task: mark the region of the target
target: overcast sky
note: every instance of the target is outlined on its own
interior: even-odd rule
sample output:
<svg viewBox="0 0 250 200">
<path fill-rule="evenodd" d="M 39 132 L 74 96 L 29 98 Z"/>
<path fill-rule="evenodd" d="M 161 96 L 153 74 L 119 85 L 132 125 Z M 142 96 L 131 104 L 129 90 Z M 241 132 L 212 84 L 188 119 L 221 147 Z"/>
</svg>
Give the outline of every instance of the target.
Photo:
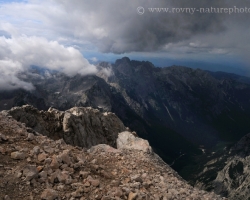
<svg viewBox="0 0 250 200">
<path fill-rule="evenodd" d="M 214 70 L 221 70 L 249 75 L 250 67 L 250 1 L 234 0 L 167 0 L 67 0 L 15 0 L 0 0 L 0 88 L 7 87 L 13 88 L 20 87 L 31 89 L 31 85 L 19 81 L 16 77 L 17 72 L 29 69 L 30 65 L 35 65 L 51 69 L 60 70 L 69 75 L 77 73 L 86 74 L 92 74 L 98 72 L 93 63 L 104 60 L 114 62 L 117 58 L 128 56 L 134 59 L 151 61 L 157 66 L 184 65 Z M 196 11 L 203 8 L 207 11 L 216 12 L 210 8 L 233 8 L 233 13 L 201 13 Z M 150 12 L 148 8 L 177 8 L 170 13 L 162 12 Z M 195 8 L 195 13 L 175 13 L 184 8 Z M 6 86 L 5 82 L 10 82 Z"/>
</svg>

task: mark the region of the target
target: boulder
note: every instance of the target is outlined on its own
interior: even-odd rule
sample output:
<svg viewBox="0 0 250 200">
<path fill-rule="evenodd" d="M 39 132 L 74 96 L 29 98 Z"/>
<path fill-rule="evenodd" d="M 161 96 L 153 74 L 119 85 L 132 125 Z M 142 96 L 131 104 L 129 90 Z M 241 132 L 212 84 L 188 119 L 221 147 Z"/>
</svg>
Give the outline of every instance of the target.
<svg viewBox="0 0 250 200">
<path fill-rule="evenodd" d="M 22 160 L 26 158 L 27 157 L 26 153 L 17 151 L 16 152 L 12 152 L 11 154 L 11 158 L 17 160 Z"/>
<path fill-rule="evenodd" d="M 133 149 L 142 151 L 148 153 L 152 153 L 152 149 L 147 140 L 145 140 L 141 138 L 135 137 L 131 132 L 125 131 L 118 134 L 117 145 L 117 149 Z"/>
<path fill-rule="evenodd" d="M 93 153 L 95 153 L 99 151 L 104 152 L 110 152 L 117 153 L 121 152 L 119 150 L 112 147 L 108 145 L 104 144 L 100 144 L 98 145 L 92 146 L 88 151 L 88 152 Z"/>
<path fill-rule="evenodd" d="M 42 194 L 41 197 L 42 200 L 53 200 L 58 198 L 58 192 L 52 189 L 45 189 Z"/>
<path fill-rule="evenodd" d="M 23 174 L 26 178 L 25 177 L 25 181 L 29 181 L 33 179 L 33 178 L 37 178 L 38 176 L 38 171 L 36 166 L 32 165 L 30 165 L 26 166 L 23 170 Z"/>
</svg>

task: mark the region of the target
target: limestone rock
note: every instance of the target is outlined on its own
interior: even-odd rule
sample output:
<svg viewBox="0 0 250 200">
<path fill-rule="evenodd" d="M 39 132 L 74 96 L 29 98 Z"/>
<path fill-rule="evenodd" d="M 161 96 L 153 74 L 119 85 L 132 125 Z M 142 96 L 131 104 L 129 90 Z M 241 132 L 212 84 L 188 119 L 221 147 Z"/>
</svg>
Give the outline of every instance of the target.
<svg viewBox="0 0 250 200">
<path fill-rule="evenodd" d="M 95 187 L 99 186 L 100 182 L 99 180 L 95 179 L 90 179 L 89 181 L 91 185 Z"/>
<path fill-rule="evenodd" d="M 147 153 L 152 153 L 152 149 L 147 140 L 145 140 L 141 138 L 135 137 L 131 132 L 125 131 L 120 133 L 119 133 L 117 141 L 117 148 L 120 149 L 133 149 L 140 150 Z"/>
<path fill-rule="evenodd" d="M 60 183 L 61 182 L 66 184 L 70 184 L 72 181 L 72 180 L 71 176 L 70 176 L 68 171 L 63 171 L 59 173 L 58 173 L 57 177 Z"/>
<path fill-rule="evenodd" d="M 41 199 L 44 200 L 55 200 L 58 196 L 58 194 L 55 190 L 51 189 L 48 189 L 44 190 L 41 196 Z"/>
<path fill-rule="evenodd" d="M 52 169 L 58 169 L 60 165 L 60 163 L 59 163 L 56 155 L 53 155 L 52 160 L 50 166 Z"/>
<path fill-rule="evenodd" d="M 68 165 L 72 162 L 71 161 L 69 154 L 69 150 L 64 150 L 63 153 L 61 153 L 58 157 L 58 159 L 62 161 L 64 163 Z"/>
<path fill-rule="evenodd" d="M 120 151 L 108 145 L 104 144 L 101 144 L 93 146 L 88 150 L 90 153 L 95 153 L 99 151 L 107 152 L 111 153 L 110 152 L 116 153 L 120 152 Z"/>
<path fill-rule="evenodd" d="M 137 193 L 130 192 L 128 198 L 128 200 L 135 200 L 136 196 L 137 198 Z"/>
<path fill-rule="evenodd" d="M 12 152 L 11 155 L 11 157 L 12 159 L 21 160 L 25 159 L 27 155 L 25 154 L 27 153 L 17 151 L 16 152 Z"/>
<path fill-rule="evenodd" d="M 34 178 L 38 177 L 38 171 L 36 166 L 29 165 L 27 166 L 23 169 L 23 174 L 25 177 L 25 181 L 29 181 L 33 179 Z"/>
<path fill-rule="evenodd" d="M 16 120 L 26 124 L 26 126 L 31 128 L 35 131 L 39 133 L 50 137 L 56 139 L 63 138 L 66 143 L 73 145 L 90 148 L 92 146 L 99 144 L 107 144 L 113 147 L 116 147 L 116 141 L 119 132 L 125 131 L 126 129 L 122 122 L 114 113 L 108 112 L 103 113 L 96 109 L 88 107 L 75 107 L 65 111 L 66 112 L 59 111 L 51 107 L 48 111 L 40 111 L 33 107 L 28 105 L 20 107 L 15 107 L 8 111 L 8 114 L 12 116 Z M 32 140 L 33 136 L 29 134 L 27 139 Z"/>
<path fill-rule="evenodd" d="M 3 141 L 7 141 L 8 139 L 6 136 L 0 133 L 0 142 Z"/>
<path fill-rule="evenodd" d="M 40 162 L 44 161 L 47 157 L 47 154 L 43 153 L 41 154 L 39 154 L 38 157 L 38 161 Z"/>
<path fill-rule="evenodd" d="M 36 146 L 32 149 L 32 153 L 36 155 L 38 155 L 40 152 L 40 147 Z"/>
</svg>

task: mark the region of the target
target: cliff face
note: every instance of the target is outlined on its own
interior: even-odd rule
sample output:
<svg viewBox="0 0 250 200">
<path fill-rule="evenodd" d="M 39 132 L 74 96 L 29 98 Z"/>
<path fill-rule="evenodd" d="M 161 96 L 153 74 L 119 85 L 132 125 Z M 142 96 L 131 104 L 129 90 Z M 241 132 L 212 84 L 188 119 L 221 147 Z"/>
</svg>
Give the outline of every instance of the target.
<svg viewBox="0 0 250 200">
<path fill-rule="evenodd" d="M 213 155 L 207 153 L 206 156 L 211 158 L 208 160 L 207 158 L 205 163 L 201 163 L 201 171 L 196 177 L 195 186 L 202 189 L 213 191 L 217 194 L 225 196 L 229 199 L 236 200 L 242 200 L 249 199 L 250 197 L 249 187 L 250 183 L 250 138 L 250 133 L 244 136 L 232 146 L 230 143 L 230 147 L 222 149 L 218 149 L 218 151 L 213 153 Z"/>
<path fill-rule="evenodd" d="M 51 108 L 47 111 L 41 111 L 29 105 L 27 105 L 20 107 L 15 107 L 6 112 L 10 115 L 16 120 L 26 124 L 26 126 L 31 128 L 35 131 L 39 133 L 47 136 L 54 139 L 58 139 L 63 138 L 66 143 L 77 146 L 89 148 L 91 146 L 103 143 L 115 147 L 116 145 L 116 140 L 119 132 L 125 131 L 126 129 L 122 122 L 115 114 L 108 112 L 103 113 L 96 109 L 88 107 L 75 107 L 65 111 L 61 111 Z"/>
<path fill-rule="evenodd" d="M 230 153 L 225 166 L 221 171 L 219 171 L 217 176 L 214 182 L 214 187 L 215 187 L 214 191 L 219 194 L 226 195 L 231 199 L 236 199 L 240 200 L 245 199 L 249 199 L 250 197 L 250 192 L 249 188 L 250 182 L 250 145 L 250 134 L 248 134 L 245 136 L 231 148 Z"/>
<path fill-rule="evenodd" d="M 148 199 L 156 200 L 177 199 L 222 199 L 214 194 L 199 190 L 189 185 L 173 170 L 156 155 L 152 151 L 147 141 L 134 136 L 133 134 L 127 131 L 116 134 L 118 149 L 112 147 L 106 144 L 100 144 L 89 149 L 74 146 L 66 144 L 63 139 L 55 140 L 50 139 L 46 136 L 39 134 L 37 131 L 43 131 L 50 136 L 58 136 L 65 131 L 73 135 L 77 134 L 78 129 L 69 126 L 71 117 L 67 116 L 74 115 L 72 120 L 77 127 L 76 120 L 81 126 L 88 127 L 88 134 L 94 134 L 100 130 L 100 124 L 105 127 L 117 129 L 117 127 L 124 128 L 119 122 L 113 114 L 102 114 L 90 108 L 73 108 L 68 111 L 70 115 L 51 109 L 47 112 L 39 111 L 29 106 L 25 106 L 21 108 L 15 108 L 10 111 L 13 116 L 26 123 L 30 123 L 36 131 L 17 121 L 5 112 L 0 113 L 0 199 L 30 199 L 42 199 L 46 200 L 63 199 L 78 199 L 82 200 L 93 199 L 105 200 L 114 199 L 139 200 Z M 60 133 L 59 128 L 53 129 L 59 118 L 60 123 L 66 121 Z M 95 140 L 96 143 L 105 141 L 103 139 Z M 82 142 L 89 137 L 80 139 Z M 97 123 L 101 118 L 103 122 Z M 27 110 L 27 115 L 23 110 Z M 96 139 L 98 136 L 92 136 Z"/>
</svg>

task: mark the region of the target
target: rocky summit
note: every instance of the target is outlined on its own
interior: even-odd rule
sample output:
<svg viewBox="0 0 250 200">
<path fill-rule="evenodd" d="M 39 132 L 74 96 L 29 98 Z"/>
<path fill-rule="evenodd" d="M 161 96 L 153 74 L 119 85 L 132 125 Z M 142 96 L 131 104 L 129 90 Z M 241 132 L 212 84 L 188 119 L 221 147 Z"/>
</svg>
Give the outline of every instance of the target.
<svg viewBox="0 0 250 200">
<path fill-rule="evenodd" d="M 102 200 L 121 199 L 131 200 L 150 199 L 154 200 L 161 199 L 165 200 L 170 199 L 222 199 L 220 196 L 200 190 L 189 185 L 172 169 L 159 158 L 152 150 L 147 141 L 137 137 L 135 133 L 132 133 L 128 130 L 122 131 L 125 127 L 121 124 L 116 124 L 117 119 L 113 114 L 107 113 L 102 113 L 90 108 L 72 108 L 64 113 L 51 109 L 46 112 L 37 110 L 31 107 L 26 106 L 21 108 L 16 108 L 9 112 L 15 117 L 11 116 L 5 111 L 0 114 L 0 199 L 8 200 L 11 199 L 41 199 L 45 200 L 64 199 L 78 199 L 82 200 L 86 199 L 98 199 Z M 83 132 L 88 133 L 82 138 L 82 146 L 72 146 L 80 143 L 74 143 L 74 136 Z M 103 133 L 110 134 L 112 139 L 117 138 L 113 142 L 103 139 L 97 140 Z M 28 109 L 30 115 L 26 114 L 18 115 L 21 109 Z M 97 133 L 93 140 L 89 138 L 88 134 L 93 134 Z M 112 133 L 107 131 L 108 128 L 112 129 Z M 16 121 L 16 117 L 19 117 L 20 122 Z M 91 142 L 83 142 L 86 139 Z M 30 124 L 28 128 L 25 123 Z M 33 120 L 33 125 L 29 123 Z M 55 135 L 51 134 L 54 130 Z M 103 127 L 102 133 L 100 127 Z M 65 143 L 64 139 L 69 143 Z M 61 138 L 55 138 L 61 136 Z M 73 140 L 67 140 L 69 138 Z"/>
</svg>

